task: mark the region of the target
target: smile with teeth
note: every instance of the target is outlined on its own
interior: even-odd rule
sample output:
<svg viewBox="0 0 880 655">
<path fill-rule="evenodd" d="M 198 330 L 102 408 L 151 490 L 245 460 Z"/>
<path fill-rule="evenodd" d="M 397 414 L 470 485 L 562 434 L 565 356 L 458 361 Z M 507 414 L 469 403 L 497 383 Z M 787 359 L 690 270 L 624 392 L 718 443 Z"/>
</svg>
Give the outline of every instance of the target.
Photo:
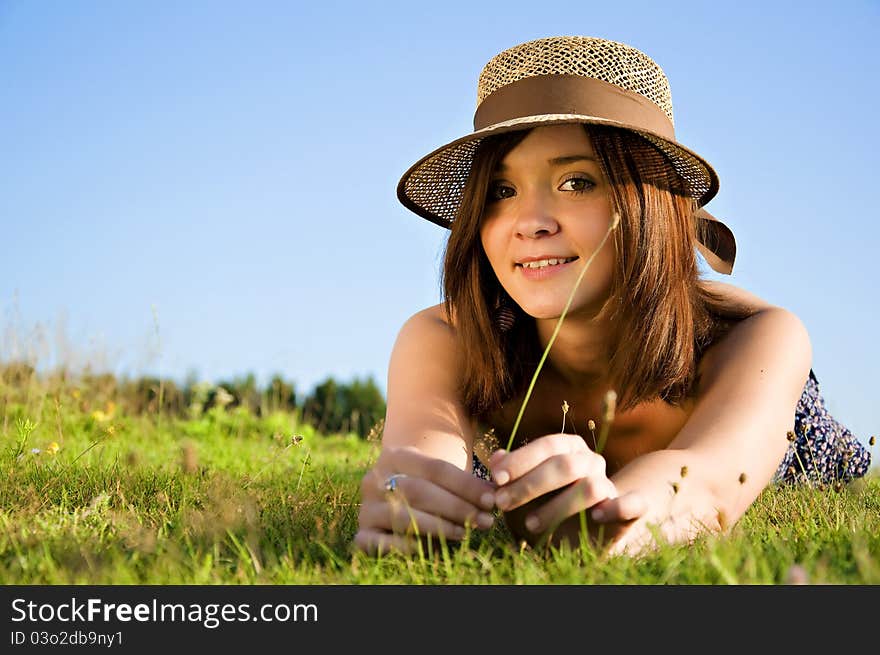
<svg viewBox="0 0 880 655">
<path fill-rule="evenodd" d="M 577 259 L 577 256 L 564 259 L 548 259 L 522 263 L 516 265 L 528 268 L 537 269 L 555 265 L 568 263 Z"/>
</svg>

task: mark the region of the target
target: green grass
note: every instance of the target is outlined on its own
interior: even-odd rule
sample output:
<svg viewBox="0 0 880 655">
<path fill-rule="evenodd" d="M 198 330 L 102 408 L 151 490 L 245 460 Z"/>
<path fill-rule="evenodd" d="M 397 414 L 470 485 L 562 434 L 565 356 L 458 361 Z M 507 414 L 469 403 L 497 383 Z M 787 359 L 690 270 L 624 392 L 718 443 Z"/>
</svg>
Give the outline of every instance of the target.
<svg viewBox="0 0 880 655">
<path fill-rule="evenodd" d="M 70 390 L 52 394 L 29 394 L 18 402 L 0 397 L 0 578 L 6 584 L 731 584 L 784 584 L 793 569 L 801 566 L 811 584 L 880 584 L 880 480 L 875 474 L 840 489 L 768 488 L 729 534 L 703 538 L 689 546 L 665 547 L 643 558 L 608 557 L 588 547 L 540 552 L 514 545 L 502 521 L 489 533 L 472 534 L 463 544 L 432 548 L 414 557 L 389 556 L 375 558 L 352 552 L 349 544 L 357 528 L 359 480 L 378 455 L 379 443 L 347 435 L 321 435 L 289 413 L 258 418 L 245 410 L 213 410 L 185 421 L 153 416 L 103 416 L 81 409 Z M 56 453 L 47 452 L 52 441 L 60 446 Z"/>
</svg>

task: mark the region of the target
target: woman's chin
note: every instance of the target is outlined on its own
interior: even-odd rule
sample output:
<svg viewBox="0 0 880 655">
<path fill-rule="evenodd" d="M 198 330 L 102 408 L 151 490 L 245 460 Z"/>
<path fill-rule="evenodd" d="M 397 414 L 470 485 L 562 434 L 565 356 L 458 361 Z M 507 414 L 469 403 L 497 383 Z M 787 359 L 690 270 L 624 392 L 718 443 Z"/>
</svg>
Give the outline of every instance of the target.
<svg viewBox="0 0 880 655">
<path fill-rule="evenodd" d="M 554 320 L 559 318 L 565 309 L 567 298 L 560 302 L 555 302 L 548 304 L 519 304 L 525 313 L 537 320 Z M 591 318 L 598 314 L 601 309 L 604 302 L 592 302 L 586 301 L 582 303 L 573 303 L 568 309 L 566 313 L 566 317 L 572 317 L 576 316 L 584 318 Z"/>
</svg>

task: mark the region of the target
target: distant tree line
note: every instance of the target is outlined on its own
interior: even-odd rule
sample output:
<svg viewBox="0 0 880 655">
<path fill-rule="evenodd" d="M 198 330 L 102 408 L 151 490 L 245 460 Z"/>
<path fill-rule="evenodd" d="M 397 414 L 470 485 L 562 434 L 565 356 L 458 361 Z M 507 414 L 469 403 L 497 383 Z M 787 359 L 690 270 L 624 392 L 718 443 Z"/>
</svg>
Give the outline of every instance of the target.
<svg viewBox="0 0 880 655">
<path fill-rule="evenodd" d="M 157 413 L 184 418 L 199 415 L 215 407 L 230 409 L 242 407 L 258 416 L 279 412 L 298 412 L 301 420 L 323 433 L 354 432 L 365 439 L 385 415 L 386 403 L 381 391 L 371 377 L 341 383 L 330 376 L 315 386 L 311 392 L 300 397 L 293 383 L 276 374 L 263 386 L 258 385 L 255 375 L 249 374 L 213 383 L 200 382 L 191 377 L 181 384 L 173 380 L 150 376 L 119 378 L 110 373 L 84 373 L 75 376 L 65 371 L 40 376 L 30 364 L 13 362 L 0 365 L 0 394 L 6 401 L 23 402 L 41 389 L 72 387 L 78 389 L 83 403 L 98 408 L 111 401 L 123 412 L 131 414 Z"/>
</svg>

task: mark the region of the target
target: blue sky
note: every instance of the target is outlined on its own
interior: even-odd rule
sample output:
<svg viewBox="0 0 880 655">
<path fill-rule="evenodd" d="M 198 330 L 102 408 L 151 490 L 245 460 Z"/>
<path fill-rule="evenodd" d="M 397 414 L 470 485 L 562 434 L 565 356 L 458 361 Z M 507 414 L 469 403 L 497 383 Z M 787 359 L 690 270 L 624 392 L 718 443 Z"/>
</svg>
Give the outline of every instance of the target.
<svg viewBox="0 0 880 655">
<path fill-rule="evenodd" d="M 398 178 L 418 157 L 471 129 L 477 77 L 484 63 L 498 51 L 522 41 L 557 34 L 596 35 L 634 45 L 654 58 L 670 78 L 678 139 L 710 161 L 721 178 L 720 192 L 707 208 L 733 228 L 740 248 L 733 276 L 707 275 L 734 283 L 799 314 L 813 338 L 814 366 L 830 410 L 864 440 L 880 431 L 877 246 L 880 236 L 873 193 L 876 177 L 880 5 L 876 2 L 618 2 L 611 3 L 459 2 L 428 3 L 282 2 L 40 2 L 0 0 L 0 308 L 3 318 L 0 357 L 27 356 L 45 365 L 86 363 L 129 376 L 148 372 L 183 379 L 190 372 L 207 381 L 254 373 L 263 381 L 277 371 L 306 392 L 330 374 L 341 380 L 371 377 L 385 390 L 388 358 L 400 325 L 414 312 L 440 301 L 439 268 L 447 231 L 404 210 L 394 195 Z"/>
</svg>

